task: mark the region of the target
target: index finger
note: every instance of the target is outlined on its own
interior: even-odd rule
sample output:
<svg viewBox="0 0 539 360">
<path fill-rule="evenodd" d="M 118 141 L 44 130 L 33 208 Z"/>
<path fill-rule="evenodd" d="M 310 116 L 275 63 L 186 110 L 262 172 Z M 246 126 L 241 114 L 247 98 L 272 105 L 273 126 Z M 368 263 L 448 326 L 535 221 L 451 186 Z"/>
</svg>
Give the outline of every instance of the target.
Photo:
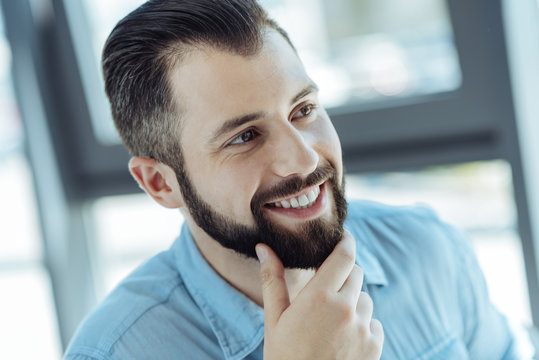
<svg viewBox="0 0 539 360">
<path fill-rule="evenodd" d="M 343 237 L 332 252 L 318 270 L 311 282 L 313 287 L 322 287 L 328 289 L 329 291 L 336 292 L 340 290 L 354 267 L 356 251 L 356 243 L 351 233 L 345 230 Z"/>
</svg>

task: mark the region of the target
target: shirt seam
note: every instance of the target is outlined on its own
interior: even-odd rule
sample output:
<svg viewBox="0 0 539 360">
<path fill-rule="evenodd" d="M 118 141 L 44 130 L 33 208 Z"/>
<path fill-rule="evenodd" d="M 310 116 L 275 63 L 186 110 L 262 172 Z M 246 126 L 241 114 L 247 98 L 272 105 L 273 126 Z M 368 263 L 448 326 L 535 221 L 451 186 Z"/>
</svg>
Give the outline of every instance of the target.
<svg viewBox="0 0 539 360">
<path fill-rule="evenodd" d="M 80 346 L 74 351 L 70 351 L 66 356 L 65 360 L 68 360 L 80 356 L 90 357 L 91 359 L 100 360 L 111 360 L 110 352 L 105 351 L 100 349 L 87 346 Z"/>
</svg>

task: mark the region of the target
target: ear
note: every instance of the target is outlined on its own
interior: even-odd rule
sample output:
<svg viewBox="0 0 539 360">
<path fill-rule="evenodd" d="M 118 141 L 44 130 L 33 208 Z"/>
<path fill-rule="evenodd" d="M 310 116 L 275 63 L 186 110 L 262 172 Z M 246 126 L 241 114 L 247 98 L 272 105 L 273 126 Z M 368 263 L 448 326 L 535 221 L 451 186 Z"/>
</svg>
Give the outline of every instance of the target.
<svg viewBox="0 0 539 360">
<path fill-rule="evenodd" d="M 183 206 L 183 201 L 175 173 L 172 168 L 154 159 L 141 157 L 133 157 L 129 162 L 129 168 L 130 172 L 141 188 L 157 202 L 161 205 L 168 208 L 178 208 Z"/>
</svg>

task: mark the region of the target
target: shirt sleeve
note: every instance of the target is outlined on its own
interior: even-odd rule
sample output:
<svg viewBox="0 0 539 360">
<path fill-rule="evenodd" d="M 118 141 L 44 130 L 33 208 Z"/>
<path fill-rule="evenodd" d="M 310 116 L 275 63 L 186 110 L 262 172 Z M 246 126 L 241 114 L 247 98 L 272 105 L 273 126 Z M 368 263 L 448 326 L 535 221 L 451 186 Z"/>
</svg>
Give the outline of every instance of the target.
<svg viewBox="0 0 539 360">
<path fill-rule="evenodd" d="M 521 360 L 533 358 L 534 352 L 529 338 L 525 332 L 517 332 L 512 329 L 507 320 L 495 307 L 489 299 L 487 286 L 483 274 L 467 237 L 455 229 L 448 226 L 448 230 L 454 241 L 457 269 L 459 289 L 459 298 L 461 305 L 463 320 L 463 337 L 471 359 L 498 359 L 509 360 L 516 359 Z"/>
</svg>

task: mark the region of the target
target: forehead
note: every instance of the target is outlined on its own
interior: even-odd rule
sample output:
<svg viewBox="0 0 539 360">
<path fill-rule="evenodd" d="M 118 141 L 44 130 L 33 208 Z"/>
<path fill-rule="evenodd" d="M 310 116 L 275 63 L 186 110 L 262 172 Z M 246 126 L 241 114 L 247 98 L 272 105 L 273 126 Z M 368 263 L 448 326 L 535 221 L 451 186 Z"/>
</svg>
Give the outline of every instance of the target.
<svg viewBox="0 0 539 360">
<path fill-rule="evenodd" d="M 186 130 L 193 126 L 207 130 L 219 125 L 220 121 L 248 113 L 265 112 L 288 102 L 296 92 L 312 82 L 307 75 L 303 65 L 290 45 L 280 34 L 274 31 L 268 31 L 264 38 L 263 46 L 255 55 L 244 56 L 208 47 L 198 48 L 188 53 L 170 73 L 170 81 L 172 94 L 182 116 L 182 129 Z"/>
</svg>

